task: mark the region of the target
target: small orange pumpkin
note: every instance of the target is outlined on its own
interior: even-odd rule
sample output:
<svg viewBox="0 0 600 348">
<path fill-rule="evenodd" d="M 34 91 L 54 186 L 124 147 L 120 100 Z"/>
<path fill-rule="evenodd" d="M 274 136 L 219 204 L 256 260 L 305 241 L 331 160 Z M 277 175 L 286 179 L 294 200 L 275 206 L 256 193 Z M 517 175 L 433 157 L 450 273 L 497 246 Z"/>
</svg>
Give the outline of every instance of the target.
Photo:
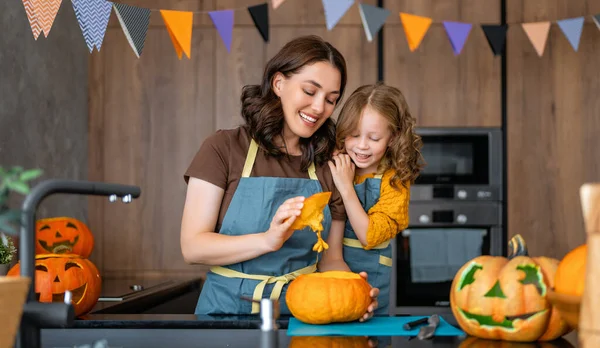
<svg viewBox="0 0 600 348">
<path fill-rule="evenodd" d="M 348 322 L 357 320 L 365 314 L 371 302 L 370 292 L 371 288 L 368 282 L 357 273 L 341 271 L 330 271 L 300 275 L 290 283 L 286 295 L 286 303 L 291 313 L 296 319 L 309 324 L 324 324 L 338 322 Z"/>
<path fill-rule="evenodd" d="M 566 254 L 560 262 L 557 269 L 554 281 L 555 283 L 555 292 L 563 294 L 582 296 L 584 291 L 586 274 L 587 250 L 587 244 L 583 244 L 575 248 Z"/>
<path fill-rule="evenodd" d="M 99 298 L 101 290 L 101 277 L 96 267 L 91 261 L 72 254 L 45 254 L 36 256 L 35 269 L 35 294 L 39 302 L 64 302 L 65 291 L 70 291 L 72 295 L 72 304 L 74 307 L 76 317 L 90 312 L 96 304 Z M 7 272 L 7 276 L 18 276 L 20 273 L 20 263 L 18 263 Z"/>
<path fill-rule="evenodd" d="M 321 222 L 324 218 L 324 214 L 323 212 L 329 201 L 331 196 L 331 192 L 321 192 L 312 195 L 304 200 L 303 208 L 301 210 L 301 214 L 295 219 L 290 228 L 294 230 L 299 230 L 309 226 L 317 235 L 317 241 L 313 247 L 313 251 L 321 252 L 328 249 L 328 244 L 322 239 L 321 234 L 323 227 Z"/>
<path fill-rule="evenodd" d="M 525 243 L 521 236 L 517 235 L 511 241 L 511 252 L 508 258 L 489 256 L 479 256 L 468 262 L 458 271 L 451 286 L 450 299 L 451 309 L 461 328 L 471 336 L 488 339 L 528 342 L 535 341 L 550 341 L 562 336 L 572 330 L 546 298 L 547 287 L 552 288 L 558 260 L 546 257 L 528 257 Z"/>
<path fill-rule="evenodd" d="M 86 224 L 79 220 L 71 217 L 55 217 L 53 218 L 40 219 L 36 221 L 36 254 L 75 254 L 85 258 L 89 258 L 94 246 L 94 239 L 93 235 Z"/>
<path fill-rule="evenodd" d="M 290 341 L 289 348 L 361 348 L 365 348 L 370 347 L 368 337 L 360 336 L 293 336 Z"/>
</svg>

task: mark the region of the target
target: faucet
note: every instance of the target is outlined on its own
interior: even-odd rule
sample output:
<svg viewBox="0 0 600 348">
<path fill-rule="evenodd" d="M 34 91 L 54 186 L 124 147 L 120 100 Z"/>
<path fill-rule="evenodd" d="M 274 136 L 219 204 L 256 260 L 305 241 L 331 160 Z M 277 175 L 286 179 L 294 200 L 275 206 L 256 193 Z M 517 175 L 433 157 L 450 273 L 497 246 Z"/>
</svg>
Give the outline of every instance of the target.
<svg viewBox="0 0 600 348">
<path fill-rule="evenodd" d="M 35 295 L 35 232 L 36 210 L 43 199 L 55 193 L 61 193 L 87 195 L 108 196 L 111 202 L 115 201 L 117 196 L 122 197 L 123 202 L 128 203 L 134 198 L 138 198 L 142 190 L 136 186 L 97 182 L 70 180 L 51 179 L 43 181 L 34 187 L 22 203 L 19 250 L 20 254 L 20 276 L 31 278 L 31 282 L 23 312 L 18 334 L 16 338 L 15 348 L 36 348 L 41 347 L 41 337 L 40 332 L 41 328 L 70 327 L 74 321 L 74 309 L 67 297 L 64 303 L 57 302 L 47 303 L 37 302 Z"/>
</svg>

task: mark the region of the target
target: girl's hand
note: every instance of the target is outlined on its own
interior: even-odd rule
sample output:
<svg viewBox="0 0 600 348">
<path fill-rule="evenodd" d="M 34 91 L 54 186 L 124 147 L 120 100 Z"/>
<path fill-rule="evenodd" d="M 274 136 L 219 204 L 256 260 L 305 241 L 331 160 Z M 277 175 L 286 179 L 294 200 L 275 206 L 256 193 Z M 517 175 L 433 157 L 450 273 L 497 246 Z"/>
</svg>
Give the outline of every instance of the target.
<svg viewBox="0 0 600 348">
<path fill-rule="evenodd" d="M 267 245 L 270 251 L 274 251 L 279 250 L 284 243 L 290 238 L 294 231 L 290 229 L 291 225 L 300 214 L 305 197 L 301 196 L 297 196 L 286 200 L 280 205 L 271 221 L 270 228 L 264 233 Z"/>
<path fill-rule="evenodd" d="M 355 172 L 355 165 L 352 161 L 349 155 L 345 154 L 339 154 L 334 156 L 333 157 L 333 161 L 329 161 L 328 164 L 332 173 L 334 183 L 340 193 L 344 194 L 344 193 L 354 189 L 353 184 Z"/>
<path fill-rule="evenodd" d="M 366 313 L 358 320 L 361 322 L 368 320 L 373 317 L 375 309 L 378 307 L 378 303 L 377 298 L 379 294 L 379 289 L 377 288 L 373 288 L 372 286 L 370 294 L 372 301 L 370 305 L 368 306 L 367 313 Z M 368 276 L 366 272 L 360 272 L 359 275 L 365 279 L 365 282 L 367 280 Z"/>
</svg>

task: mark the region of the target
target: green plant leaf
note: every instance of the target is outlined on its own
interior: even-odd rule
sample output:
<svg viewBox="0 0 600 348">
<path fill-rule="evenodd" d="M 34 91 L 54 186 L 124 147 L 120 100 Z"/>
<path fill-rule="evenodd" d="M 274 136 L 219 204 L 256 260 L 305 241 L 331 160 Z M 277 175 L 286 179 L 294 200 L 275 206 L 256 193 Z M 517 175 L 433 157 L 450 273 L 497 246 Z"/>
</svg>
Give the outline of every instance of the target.
<svg viewBox="0 0 600 348">
<path fill-rule="evenodd" d="M 9 172 L 11 175 L 15 175 L 19 174 L 23 171 L 23 167 L 19 166 L 13 166 L 9 171 Z"/>
<path fill-rule="evenodd" d="M 25 183 L 17 181 L 9 181 L 11 182 L 7 182 L 7 187 L 11 190 L 18 192 L 25 195 L 29 193 L 29 186 Z"/>
<path fill-rule="evenodd" d="M 32 180 L 40 176 L 43 172 L 41 169 L 29 169 L 31 170 L 27 170 L 21 173 L 19 178 L 22 182 Z"/>
</svg>

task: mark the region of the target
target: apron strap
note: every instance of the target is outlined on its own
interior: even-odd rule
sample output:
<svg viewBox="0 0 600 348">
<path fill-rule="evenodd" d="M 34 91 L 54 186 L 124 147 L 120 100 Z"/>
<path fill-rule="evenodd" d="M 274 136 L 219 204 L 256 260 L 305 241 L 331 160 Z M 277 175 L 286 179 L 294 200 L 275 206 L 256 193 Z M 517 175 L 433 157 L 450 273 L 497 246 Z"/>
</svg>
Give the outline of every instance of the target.
<svg viewBox="0 0 600 348">
<path fill-rule="evenodd" d="M 258 149 L 258 144 L 252 138 L 250 143 L 242 173 L 242 177 L 246 178 L 250 177 L 251 171 L 257 155 Z M 310 179 L 314 180 L 318 180 L 316 173 L 316 169 L 313 162 L 311 163 L 308 169 L 308 174 Z"/>
<path fill-rule="evenodd" d="M 344 238 L 343 241 L 343 245 L 350 247 L 357 248 L 363 248 L 361 242 L 357 239 L 348 238 Z M 388 247 L 390 243 L 390 239 L 372 248 L 373 249 L 384 249 Z"/>
<path fill-rule="evenodd" d="M 255 288 L 253 293 L 252 314 L 260 313 L 260 305 L 259 303 L 263 295 L 266 284 L 276 283 L 270 295 L 270 300 L 278 300 L 281 294 L 284 285 L 290 282 L 300 275 L 314 273 L 317 269 L 317 265 L 314 264 L 298 270 L 281 276 L 271 276 L 247 274 L 223 267 L 219 266 L 212 267 L 210 271 L 216 274 L 229 278 L 237 278 L 257 280 L 261 281 Z"/>
</svg>

